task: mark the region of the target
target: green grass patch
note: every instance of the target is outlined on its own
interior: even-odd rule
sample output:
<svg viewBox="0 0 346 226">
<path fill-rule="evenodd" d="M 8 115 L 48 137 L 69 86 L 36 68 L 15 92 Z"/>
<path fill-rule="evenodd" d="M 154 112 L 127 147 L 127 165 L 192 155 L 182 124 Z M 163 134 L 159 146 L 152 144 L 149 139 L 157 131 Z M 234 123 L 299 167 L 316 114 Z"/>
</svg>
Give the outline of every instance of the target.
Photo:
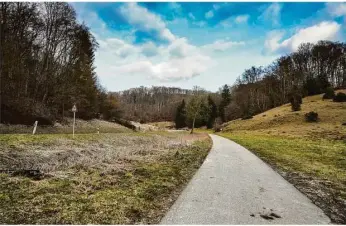
<svg viewBox="0 0 346 226">
<path fill-rule="evenodd" d="M 214 133 L 214 130 L 212 129 L 208 129 L 196 128 L 195 127 L 194 132 L 199 133 L 205 133 L 210 134 Z"/>
<path fill-rule="evenodd" d="M 320 179 L 331 181 L 342 197 L 346 198 L 346 143 L 342 141 L 320 140 L 314 140 L 299 138 L 253 134 L 249 133 L 233 132 L 235 133 L 221 133 L 220 135 L 230 139 L 242 145 L 252 151 L 268 163 L 277 167 L 281 170 L 288 172 L 297 172 Z"/>
</svg>

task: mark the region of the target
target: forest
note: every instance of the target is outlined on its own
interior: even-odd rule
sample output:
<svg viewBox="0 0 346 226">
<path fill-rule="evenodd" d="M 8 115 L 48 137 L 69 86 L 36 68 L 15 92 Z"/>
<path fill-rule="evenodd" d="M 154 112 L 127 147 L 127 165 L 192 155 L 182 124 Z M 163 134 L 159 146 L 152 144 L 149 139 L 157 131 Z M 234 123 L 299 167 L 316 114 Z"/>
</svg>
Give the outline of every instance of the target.
<svg viewBox="0 0 346 226">
<path fill-rule="evenodd" d="M 24 124 L 33 124 L 34 120 L 39 120 L 41 124 L 52 124 L 54 120 L 61 120 L 67 116 L 71 116 L 70 110 L 75 103 L 78 108 L 78 118 L 89 119 L 102 116 L 109 118 L 116 103 L 99 83 L 95 72 L 94 57 L 98 44 L 86 25 L 78 23 L 76 19 L 76 14 L 72 6 L 67 3 L 57 2 L 34 3 L 24 2 L 0 2 L 0 77 L 1 123 Z"/>
<path fill-rule="evenodd" d="M 140 87 L 118 92 L 108 92 L 100 85 L 95 71 L 94 58 L 99 44 L 87 26 L 77 21 L 75 11 L 68 3 L 56 2 L 37 3 L 19 2 L 1 2 L 0 7 L 0 79 L 1 123 L 18 124 L 32 124 L 36 119 L 42 124 L 51 124 L 56 120 L 61 120 L 72 115 L 70 108 L 76 103 L 78 110 L 77 116 L 83 119 L 101 118 L 107 120 L 120 118 L 144 123 L 159 121 L 175 121 L 178 127 L 190 126 L 194 123 L 198 126 L 211 127 L 216 121 L 220 123 L 239 118 L 247 118 L 269 109 L 290 102 L 293 98 L 323 93 L 328 89 L 346 88 L 346 43 L 320 41 L 316 44 L 308 43 L 301 44 L 296 52 L 282 56 L 265 67 L 252 67 L 244 71 L 233 85 L 224 85 L 216 92 L 209 92 L 199 87 L 189 90 L 171 87 Z"/>
</svg>

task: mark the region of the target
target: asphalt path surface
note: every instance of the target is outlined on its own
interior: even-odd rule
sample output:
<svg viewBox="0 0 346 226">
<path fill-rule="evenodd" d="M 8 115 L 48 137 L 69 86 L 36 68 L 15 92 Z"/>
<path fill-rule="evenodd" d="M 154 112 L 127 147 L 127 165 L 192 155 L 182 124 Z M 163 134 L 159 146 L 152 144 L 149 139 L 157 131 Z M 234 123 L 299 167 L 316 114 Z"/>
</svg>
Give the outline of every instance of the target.
<svg viewBox="0 0 346 226">
<path fill-rule="evenodd" d="M 213 141 L 213 147 L 205 161 L 182 193 L 166 215 L 162 220 L 160 224 L 330 224 L 330 219 L 304 195 L 277 173 L 273 169 L 252 153 L 245 148 L 234 142 L 216 135 L 210 135 Z"/>
</svg>

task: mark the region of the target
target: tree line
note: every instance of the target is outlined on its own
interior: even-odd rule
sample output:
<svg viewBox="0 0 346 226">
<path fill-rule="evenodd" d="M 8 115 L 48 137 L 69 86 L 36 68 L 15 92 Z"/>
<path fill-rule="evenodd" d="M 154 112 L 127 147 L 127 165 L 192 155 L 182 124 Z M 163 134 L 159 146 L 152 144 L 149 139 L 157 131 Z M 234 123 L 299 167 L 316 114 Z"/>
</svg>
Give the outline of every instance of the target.
<svg viewBox="0 0 346 226">
<path fill-rule="evenodd" d="M 346 44 L 337 42 L 325 41 L 320 41 L 316 44 L 306 43 L 300 45 L 297 51 L 279 58 L 266 67 L 253 67 L 246 69 L 231 88 L 232 91 L 229 104 L 224 108 L 225 114 L 224 121 L 227 121 L 239 118 L 246 118 L 251 116 L 281 105 L 290 102 L 294 105 L 298 105 L 302 97 L 324 93 L 329 89 L 338 89 L 346 87 Z"/>
<path fill-rule="evenodd" d="M 220 91 L 221 95 L 218 93 L 210 93 L 199 87 L 195 86 L 191 94 L 187 99 L 186 103 L 184 98 L 177 107 L 174 121 L 177 129 L 187 127 L 192 128 L 191 133 L 193 133 L 195 127 L 202 127 L 204 126 L 209 129 L 218 127 L 225 119 L 224 108 L 229 104 L 231 95 L 230 91 L 230 87 L 228 85 L 224 85 Z"/>
<path fill-rule="evenodd" d="M 118 99 L 120 111 L 122 112 L 122 117 L 128 120 L 136 121 L 144 123 L 148 122 L 163 121 L 173 121 L 175 116 L 175 112 L 178 105 L 182 100 L 187 98 L 192 95 L 192 90 L 190 90 L 173 87 L 154 86 L 149 88 L 141 86 L 142 87 L 132 88 L 124 91 L 111 93 Z"/>
<path fill-rule="evenodd" d="M 39 119 L 41 124 L 50 124 L 56 119 L 62 119 L 66 116 L 70 116 L 70 110 L 75 103 L 78 109 L 78 117 L 88 119 L 103 115 L 107 118 L 111 117 L 118 104 L 116 99 L 108 94 L 104 88 L 99 84 L 95 71 L 94 60 L 94 53 L 99 45 L 85 24 L 78 23 L 74 9 L 68 3 L 56 2 L 35 3 L 23 2 L 0 2 L 0 77 L 1 123 L 9 123 L 32 124 L 34 120 Z"/>
</svg>

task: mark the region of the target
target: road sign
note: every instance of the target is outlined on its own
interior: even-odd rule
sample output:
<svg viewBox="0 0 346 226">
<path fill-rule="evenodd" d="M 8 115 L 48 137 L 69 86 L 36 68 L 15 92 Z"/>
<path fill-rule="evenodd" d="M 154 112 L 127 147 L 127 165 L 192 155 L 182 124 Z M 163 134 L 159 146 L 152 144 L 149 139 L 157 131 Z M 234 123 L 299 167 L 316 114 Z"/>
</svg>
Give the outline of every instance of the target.
<svg viewBox="0 0 346 226">
<path fill-rule="evenodd" d="M 77 108 L 76 105 L 73 105 L 72 110 L 72 112 L 77 112 Z"/>
</svg>

